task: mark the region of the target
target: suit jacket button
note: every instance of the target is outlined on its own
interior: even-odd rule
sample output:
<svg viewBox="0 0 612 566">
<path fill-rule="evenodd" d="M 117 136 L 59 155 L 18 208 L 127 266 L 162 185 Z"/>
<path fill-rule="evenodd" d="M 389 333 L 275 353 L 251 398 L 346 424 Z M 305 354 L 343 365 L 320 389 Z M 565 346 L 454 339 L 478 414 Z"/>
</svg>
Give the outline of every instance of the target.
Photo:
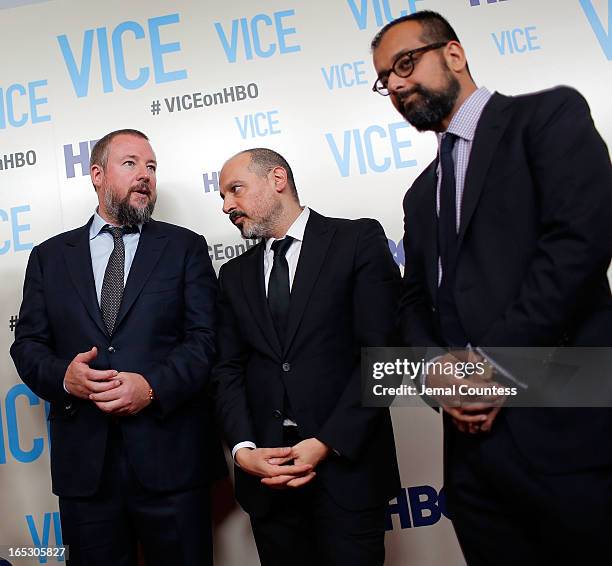
<svg viewBox="0 0 612 566">
<path fill-rule="evenodd" d="M 274 418 L 279 419 L 282 417 L 282 412 L 279 410 L 274 410 L 273 414 Z"/>
<path fill-rule="evenodd" d="M 286 362 L 282 364 L 282 370 L 285 372 L 289 372 L 291 369 L 291 364 Z"/>
<path fill-rule="evenodd" d="M 115 349 L 112 345 L 108 347 L 107 350 L 110 353 L 114 353 L 115 351 Z"/>
</svg>

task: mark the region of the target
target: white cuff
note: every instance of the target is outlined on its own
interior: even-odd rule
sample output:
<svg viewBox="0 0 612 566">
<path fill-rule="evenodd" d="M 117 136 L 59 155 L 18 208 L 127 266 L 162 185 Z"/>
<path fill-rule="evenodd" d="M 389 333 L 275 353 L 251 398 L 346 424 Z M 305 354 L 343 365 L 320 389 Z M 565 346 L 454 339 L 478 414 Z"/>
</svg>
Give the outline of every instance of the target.
<svg viewBox="0 0 612 566">
<path fill-rule="evenodd" d="M 63 386 L 63 388 L 67 394 L 71 394 L 69 390 L 67 388 L 65 383 L 65 379 L 64 379 L 62 384 Z"/>
<path fill-rule="evenodd" d="M 232 458 L 233 459 L 235 463 L 235 455 L 238 450 L 242 448 L 248 448 L 255 449 L 256 447 L 255 443 L 254 443 L 250 441 L 244 441 L 239 443 L 234 446 L 231 452 Z"/>
</svg>

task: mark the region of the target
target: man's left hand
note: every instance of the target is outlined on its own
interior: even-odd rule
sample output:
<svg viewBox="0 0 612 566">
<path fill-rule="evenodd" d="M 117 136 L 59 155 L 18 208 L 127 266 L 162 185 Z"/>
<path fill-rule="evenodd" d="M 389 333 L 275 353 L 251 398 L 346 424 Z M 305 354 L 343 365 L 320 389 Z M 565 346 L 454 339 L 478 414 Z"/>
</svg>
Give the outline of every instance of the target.
<svg viewBox="0 0 612 566">
<path fill-rule="evenodd" d="M 142 374 L 127 372 L 121 372 L 112 379 L 121 381 L 121 385 L 111 390 L 101 393 L 91 394 L 89 397 L 101 411 L 118 416 L 122 416 L 135 415 L 151 403 L 149 394 L 150 390 L 150 385 Z"/>
<path fill-rule="evenodd" d="M 311 465 L 313 470 L 302 476 L 289 479 L 283 476 L 275 478 L 265 478 L 260 481 L 265 484 L 271 487 L 286 487 L 293 488 L 300 487 L 310 482 L 316 476 L 315 467 L 330 454 L 331 450 L 327 445 L 315 438 L 310 438 L 300 442 L 292 447 L 291 457 L 278 459 L 273 458 L 269 460 L 269 464 L 277 464 L 282 465 L 290 458 L 293 460 L 294 465 Z"/>
</svg>

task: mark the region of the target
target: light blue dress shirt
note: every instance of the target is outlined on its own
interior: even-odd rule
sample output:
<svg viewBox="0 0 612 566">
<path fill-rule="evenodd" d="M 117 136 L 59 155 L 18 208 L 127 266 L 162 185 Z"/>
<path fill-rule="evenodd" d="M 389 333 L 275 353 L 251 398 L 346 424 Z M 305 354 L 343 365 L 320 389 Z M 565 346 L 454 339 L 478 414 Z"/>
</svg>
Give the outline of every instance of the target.
<svg viewBox="0 0 612 566">
<path fill-rule="evenodd" d="M 100 216 L 96 210 L 89 232 L 90 244 L 90 250 L 98 304 L 101 302 L 101 291 L 105 272 L 108 261 L 114 247 L 113 237 L 111 233 L 107 232 L 102 232 L 102 228 L 108 223 Z M 123 235 L 125 250 L 124 285 L 125 286 L 129 273 L 138 245 L 143 224 L 139 224 L 137 232 L 127 234 Z"/>
</svg>

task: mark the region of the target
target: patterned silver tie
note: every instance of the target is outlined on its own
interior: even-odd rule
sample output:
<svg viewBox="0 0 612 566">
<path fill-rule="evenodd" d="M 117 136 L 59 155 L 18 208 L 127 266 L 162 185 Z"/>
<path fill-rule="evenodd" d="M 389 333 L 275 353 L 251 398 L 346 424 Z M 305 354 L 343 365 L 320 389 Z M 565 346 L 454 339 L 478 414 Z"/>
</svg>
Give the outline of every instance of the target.
<svg viewBox="0 0 612 566">
<path fill-rule="evenodd" d="M 121 303 L 124 289 L 124 280 L 125 248 L 123 240 L 123 234 L 129 230 L 119 227 L 111 226 L 107 224 L 101 230 L 110 233 L 113 237 L 114 243 L 114 247 L 108 261 L 104 276 L 101 294 L 101 308 L 103 319 L 109 335 L 113 334 L 115 324 Z"/>
</svg>

